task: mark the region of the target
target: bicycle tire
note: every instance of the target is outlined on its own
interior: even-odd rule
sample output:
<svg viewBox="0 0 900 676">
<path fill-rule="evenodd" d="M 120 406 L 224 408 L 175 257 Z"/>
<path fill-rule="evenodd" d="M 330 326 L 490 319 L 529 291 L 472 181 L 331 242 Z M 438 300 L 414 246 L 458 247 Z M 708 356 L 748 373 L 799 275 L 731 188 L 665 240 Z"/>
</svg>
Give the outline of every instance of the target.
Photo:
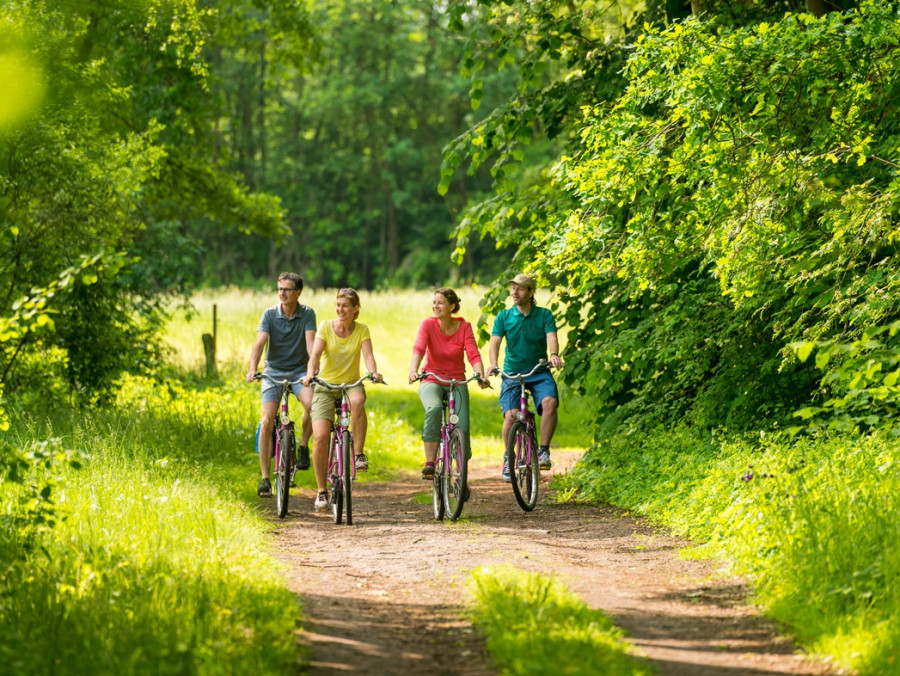
<svg viewBox="0 0 900 676">
<path fill-rule="evenodd" d="M 352 467 L 351 463 L 355 460 L 351 452 L 352 444 L 349 431 L 344 430 L 342 434 L 342 446 L 343 468 L 342 487 L 346 525 L 352 525 L 352 504 L 351 500 L 352 492 Z"/>
<path fill-rule="evenodd" d="M 275 483 L 276 493 L 276 504 L 278 516 L 283 519 L 287 514 L 289 501 L 290 479 L 292 460 L 293 431 L 287 426 L 279 427 L 276 443 L 276 479 Z"/>
<path fill-rule="evenodd" d="M 438 455 L 435 462 L 435 470 L 432 479 L 432 491 L 434 516 L 435 520 L 442 521 L 444 517 L 445 510 L 445 506 L 443 498 L 443 478 L 444 470 L 443 447 L 438 449 Z"/>
<path fill-rule="evenodd" d="M 462 429 L 458 428 L 453 428 L 450 434 L 449 441 L 448 463 L 443 476 L 443 497 L 447 516 L 452 521 L 457 520 L 461 513 L 466 499 L 467 479 L 468 445 Z"/>
<path fill-rule="evenodd" d="M 507 457 L 510 464 L 510 470 L 513 490 L 518 503 L 524 511 L 532 511 L 537 504 L 539 481 L 539 467 L 537 454 L 533 439 L 529 450 L 528 431 L 526 425 L 520 421 L 516 421 L 510 429 L 507 446 Z"/>
<path fill-rule="evenodd" d="M 338 451 L 337 446 L 339 442 L 336 435 L 332 435 L 331 440 L 331 449 L 329 459 L 329 467 L 332 491 L 330 497 L 333 522 L 337 525 L 341 524 L 343 511 L 343 499 L 342 478 L 339 471 L 339 463 L 337 459 L 337 455 Z"/>
</svg>

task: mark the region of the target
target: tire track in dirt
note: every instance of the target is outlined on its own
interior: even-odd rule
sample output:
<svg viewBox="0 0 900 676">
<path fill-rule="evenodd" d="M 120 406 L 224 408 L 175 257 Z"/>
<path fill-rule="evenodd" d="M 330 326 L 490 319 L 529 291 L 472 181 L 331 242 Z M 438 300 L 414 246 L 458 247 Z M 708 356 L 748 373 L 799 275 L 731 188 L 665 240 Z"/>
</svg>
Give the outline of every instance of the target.
<svg viewBox="0 0 900 676">
<path fill-rule="evenodd" d="M 275 556 L 289 566 L 288 587 L 302 598 L 305 618 L 300 640 L 312 653 L 305 673 L 320 675 L 355 673 L 399 675 L 436 671 L 477 676 L 495 673 L 481 638 L 464 619 L 461 608 L 470 571 L 477 566 L 505 563 L 557 577 L 590 605 L 609 614 L 628 634 L 628 640 L 663 674 L 701 676 L 775 674 L 829 674 L 838 672 L 804 657 L 746 602 L 747 589 L 741 580 L 717 576 L 712 561 L 682 561 L 677 551 L 688 543 L 661 533 L 638 520 L 611 508 L 548 503 L 546 481 L 542 481 L 539 506 L 529 514 L 519 509 L 509 485 L 500 481 L 498 467 L 473 466 L 470 481 L 472 495 L 458 524 L 435 522 L 430 505 L 416 504 L 412 497 L 431 488 L 416 476 L 404 481 L 356 483 L 353 495 L 353 527 L 333 525 L 331 515 L 312 512 L 313 490 L 294 490 L 287 519 L 280 521 L 266 502 L 277 528 Z M 577 455 L 554 453 L 555 471 L 566 471 Z"/>
</svg>

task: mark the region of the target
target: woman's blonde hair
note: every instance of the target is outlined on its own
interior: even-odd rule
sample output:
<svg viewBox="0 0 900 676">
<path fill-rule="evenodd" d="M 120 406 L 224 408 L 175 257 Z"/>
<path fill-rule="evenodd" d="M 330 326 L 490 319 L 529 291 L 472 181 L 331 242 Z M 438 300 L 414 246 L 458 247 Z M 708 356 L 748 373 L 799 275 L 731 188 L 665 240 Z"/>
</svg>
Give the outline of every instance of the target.
<svg viewBox="0 0 900 676">
<path fill-rule="evenodd" d="M 345 298 L 350 301 L 351 305 L 356 308 L 356 312 L 354 318 L 358 317 L 361 304 L 360 303 L 360 299 L 357 291 L 348 287 L 339 289 L 336 298 Z"/>
</svg>

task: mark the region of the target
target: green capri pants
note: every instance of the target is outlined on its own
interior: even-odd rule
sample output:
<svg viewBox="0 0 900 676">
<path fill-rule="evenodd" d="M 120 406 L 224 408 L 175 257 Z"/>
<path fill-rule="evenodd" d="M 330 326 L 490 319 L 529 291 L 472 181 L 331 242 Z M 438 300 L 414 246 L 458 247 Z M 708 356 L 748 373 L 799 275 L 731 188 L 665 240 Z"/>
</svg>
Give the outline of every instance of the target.
<svg viewBox="0 0 900 676">
<path fill-rule="evenodd" d="M 450 386 L 434 382 L 423 382 L 419 388 L 419 395 L 425 410 L 425 418 L 422 435 L 422 440 L 428 442 L 440 442 L 440 435 L 442 403 L 445 395 L 449 395 Z M 463 430 L 469 442 L 469 396 L 468 389 L 464 386 L 456 387 L 454 407 L 456 415 L 460 418 L 456 426 Z"/>
</svg>

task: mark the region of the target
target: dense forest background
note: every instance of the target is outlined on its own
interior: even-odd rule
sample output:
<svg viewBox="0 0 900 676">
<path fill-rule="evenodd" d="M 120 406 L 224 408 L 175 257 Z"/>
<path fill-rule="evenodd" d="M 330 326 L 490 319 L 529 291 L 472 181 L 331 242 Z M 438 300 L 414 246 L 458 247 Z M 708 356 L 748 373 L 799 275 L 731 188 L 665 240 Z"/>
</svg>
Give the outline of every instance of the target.
<svg viewBox="0 0 900 676">
<path fill-rule="evenodd" d="M 14 0 L 0 8 L 2 105 L 0 109 L 0 339 L 0 384 L 15 391 L 52 391 L 100 401 L 120 372 L 152 369 L 159 362 L 158 333 L 166 306 L 200 286 L 267 283 L 282 269 L 299 270 L 311 285 L 377 288 L 485 281 L 484 320 L 504 302 L 506 272 L 528 268 L 556 293 L 561 320 L 570 326 L 568 384 L 595 397 L 606 428 L 683 420 L 700 427 L 790 424 L 893 429 L 896 387 L 898 123 L 896 65 L 900 33 L 897 3 L 796 1 L 696 2 L 352 1 L 289 2 L 169 0 Z"/>
</svg>

